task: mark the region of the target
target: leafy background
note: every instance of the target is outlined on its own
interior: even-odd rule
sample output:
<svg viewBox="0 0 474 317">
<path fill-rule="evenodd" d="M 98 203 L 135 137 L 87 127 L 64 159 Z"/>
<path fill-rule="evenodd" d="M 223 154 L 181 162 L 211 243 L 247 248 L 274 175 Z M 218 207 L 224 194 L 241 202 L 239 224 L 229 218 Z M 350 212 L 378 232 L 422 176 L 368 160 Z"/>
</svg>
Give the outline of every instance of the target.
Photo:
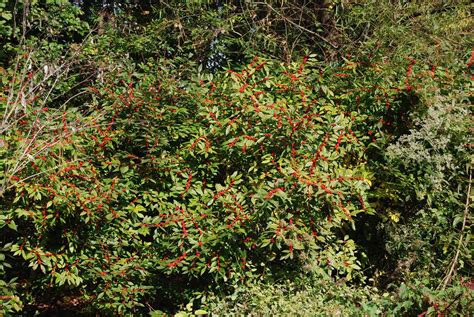
<svg viewBox="0 0 474 317">
<path fill-rule="evenodd" d="M 236 314 L 261 315 L 468 315 L 472 310 L 471 186 L 472 146 L 472 54 L 470 4 L 466 1 L 268 1 L 33 1 L 1 1 L 0 8 L 1 133 L 0 146 L 1 199 L 0 305 L 5 315 L 71 314 L 176 315 Z"/>
</svg>

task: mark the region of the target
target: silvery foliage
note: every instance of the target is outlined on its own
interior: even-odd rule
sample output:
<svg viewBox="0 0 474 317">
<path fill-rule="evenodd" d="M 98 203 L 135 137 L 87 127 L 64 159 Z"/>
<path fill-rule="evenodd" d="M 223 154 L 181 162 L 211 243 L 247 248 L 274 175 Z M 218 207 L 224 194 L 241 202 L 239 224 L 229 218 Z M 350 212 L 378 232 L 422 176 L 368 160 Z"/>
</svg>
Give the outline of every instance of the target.
<svg viewBox="0 0 474 317">
<path fill-rule="evenodd" d="M 464 168 L 464 165 L 459 164 L 464 152 L 466 152 L 465 144 L 467 144 L 466 136 L 466 119 L 468 116 L 468 108 L 462 105 L 458 105 L 453 101 L 451 104 L 445 100 L 438 100 L 437 103 L 429 107 L 426 114 L 422 117 L 415 120 L 414 128 L 412 128 L 408 134 L 402 136 L 393 144 L 388 147 L 386 154 L 390 162 L 394 163 L 400 167 L 405 171 L 413 171 L 418 170 L 425 174 L 418 178 L 423 180 L 424 186 L 423 194 L 417 198 L 423 198 L 427 191 L 434 192 L 441 192 L 450 179 L 458 171 Z"/>
</svg>

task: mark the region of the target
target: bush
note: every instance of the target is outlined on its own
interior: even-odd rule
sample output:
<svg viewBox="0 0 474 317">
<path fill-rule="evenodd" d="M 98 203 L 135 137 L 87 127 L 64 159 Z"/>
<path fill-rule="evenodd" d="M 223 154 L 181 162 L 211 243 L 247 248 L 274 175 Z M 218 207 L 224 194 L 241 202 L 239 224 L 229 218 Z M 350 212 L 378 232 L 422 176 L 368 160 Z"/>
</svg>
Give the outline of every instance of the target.
<svg viewBox="0 0 474 317">
<path fill-rule="evenodd" d="M 151 295 L 150 281 L 166 290 L 165 280 L 206 284 L 230 280 L 233 284 L 244 279 L 286 274 L 288 263 L 303 266 L 309 262 L 350 280 L 352 271 L 359 268 L 353 241 L 338 235 L 344 226 L 349 226 L 357 214 L 366 211 L 364 199 L 369 182 L 364 171 L 364 151 L 368 138 L 362 130 L 365 126 L 363 116 L 346 111 L 323 96 L 333 94 L 329 88 L 318 83 L 307 85 L 307 79 L 317 71 L 311 60 L 285 69 L 271 61 L 255 59 L 250 66 L 240 71 L 229 71 L 214 80 L 173 81 L 161 78 L 173 78 L 174 72 L 163 67 L 154 77 L 148 65 L 142 65 L 144 74 L 123 72 L 97 88 L 90 88 L 92 103 L 57 117 L 50 126 L 53 142 L 41 156 L 32 151 L 24 167 L 15 171 L 4 204 L 9 225 L 8 246 L 16 258 L 14 270 L 24 261 L 38 277 L 22 287 L 31 289 L 48 283 L 51 293 L 68 290 L 103 309 L 123 310 L 142 305 L 145 294 Z M 15 125 L 6 139 L 12 155 L 25 139 L 15 137 L 37 128 L 25 113 L 24 124 Z M 33 149 L 49 141 L 36 139 Z"/>
</svg>

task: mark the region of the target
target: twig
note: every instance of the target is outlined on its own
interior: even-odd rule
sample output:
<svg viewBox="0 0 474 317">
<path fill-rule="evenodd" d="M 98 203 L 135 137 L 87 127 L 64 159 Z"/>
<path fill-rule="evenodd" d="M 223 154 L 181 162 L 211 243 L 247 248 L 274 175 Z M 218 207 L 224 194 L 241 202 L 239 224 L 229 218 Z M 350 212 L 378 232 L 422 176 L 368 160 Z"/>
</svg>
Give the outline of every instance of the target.
<svg viewBox="0 0 474 317">
<path fill-rule="evenodd" d="M 470 201 L 470 197 L 472 178 L 472 171 L 473 170 L 469 169 L 469 181 L 466 200 L 464 213 L 463 224 L 461 229 L 461 233 L 455 255 L 451 263 L 450 269 L 445 277 L 442 282 L 442 289 L 444 289 L 451 280 L 453 274 L 456 267 L 461 250 L 462 245 L 464 238 L 464 232 L 469 212 Z"/>
<path fill-rule="evenodd" d="M 448 313 L 448 310 L 456 301 L 460 299 L 463 294 L 463 292 L 462 292 L 454 298 L 449 304 L 442 312 L 444 315 L 447 311 Z"/>
<path fill-rule="evenodd" d="M 306 32 L 315 36 L 321 40 L 328 44 L 332 47 L 336 49 L 339 47 L 337 46 L 319 34 L 300 25 L 283 15 L 275 9 L 269 4 L 265 2 L 255 2 L 255 4 L 263 4 L 268 6 L 269 8 L 283 19 L 289 23 Z"/>
</svg>

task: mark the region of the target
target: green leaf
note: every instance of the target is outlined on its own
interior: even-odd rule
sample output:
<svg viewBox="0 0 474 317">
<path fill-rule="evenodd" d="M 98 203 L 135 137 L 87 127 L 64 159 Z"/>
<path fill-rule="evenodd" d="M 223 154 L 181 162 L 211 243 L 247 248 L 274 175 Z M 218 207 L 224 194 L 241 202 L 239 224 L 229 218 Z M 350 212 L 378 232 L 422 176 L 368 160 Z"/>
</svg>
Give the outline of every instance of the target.
<svg viewBox="0 0 474 317">
<path fill-rule="evenodd" d="M 9 228 L 15 231 L 17 231 L 17 227 L 16 223 L 12 220 L 11 220 L 8 225 Z"/>
<path fill-rule="evenodd" d="M 208 314 L 208 312 L 204 310 L 200 309 L 197 310 L 193 313 L 196 315 L 204 315 Z"/>
<path fill-rule="evenodd" d="M 129 169 L 129 167 L 127 166 L 123 166 L 120 168 L 120 172 L 123 174 L 125 174 Z"/>
</svg>

